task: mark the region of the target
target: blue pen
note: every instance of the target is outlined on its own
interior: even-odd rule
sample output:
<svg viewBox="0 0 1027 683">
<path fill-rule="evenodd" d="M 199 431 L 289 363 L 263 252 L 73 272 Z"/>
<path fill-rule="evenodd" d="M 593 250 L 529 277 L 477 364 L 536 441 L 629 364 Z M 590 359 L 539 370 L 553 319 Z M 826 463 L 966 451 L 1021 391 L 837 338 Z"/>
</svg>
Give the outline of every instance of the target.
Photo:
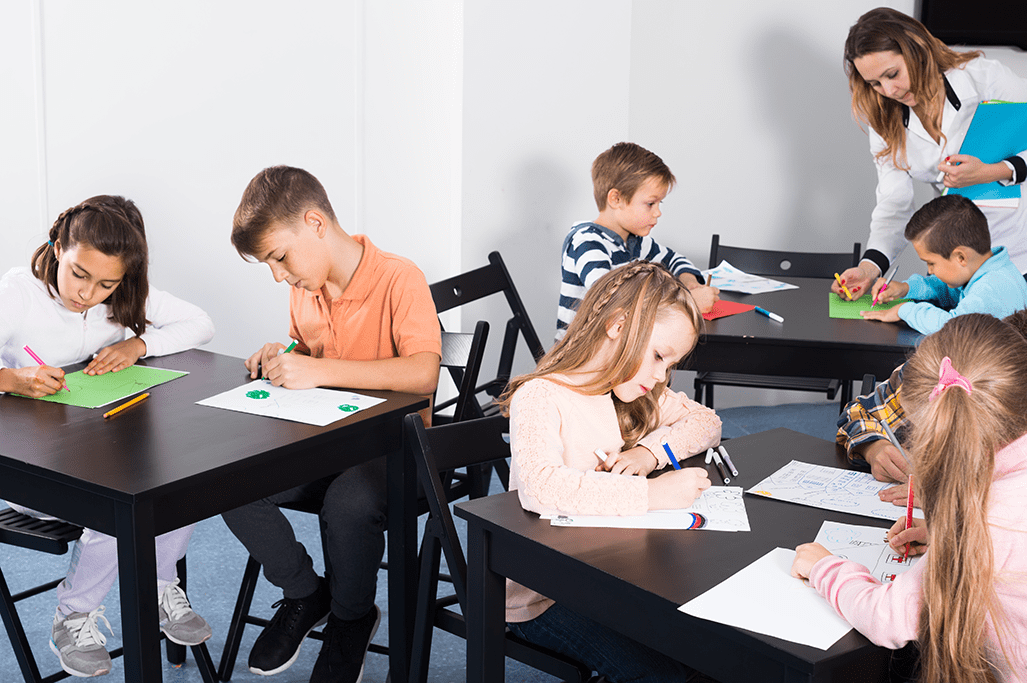
<svg viewBox="0 0 1027 683">
<path fill-rule="evenodd" d="M 671 448 L 667 442 L 666 438 L 661 440 L 661 444 L 665 451 L 668 456 L 671 463 L 676 470 L 680 470 L 681 468 Z"/>
<path fill-rule="evenodd" d="M 784 318 L 776 314 L 769 311 L 758 306 L 755 306 L 755 311 L 771 319 L 782 323 L 784 322 Z"/>
</svg>

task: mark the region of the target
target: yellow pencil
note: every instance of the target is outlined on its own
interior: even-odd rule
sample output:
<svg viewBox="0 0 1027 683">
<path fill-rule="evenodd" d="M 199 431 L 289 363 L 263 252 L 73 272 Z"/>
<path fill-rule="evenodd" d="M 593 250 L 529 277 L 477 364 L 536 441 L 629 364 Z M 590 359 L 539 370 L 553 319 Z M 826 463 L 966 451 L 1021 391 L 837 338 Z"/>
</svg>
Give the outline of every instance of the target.
<svg viewBox="0 0 1027 683">
<path fill-rule="evenodd" d="M 146 399 L 151 394 L 147 393 L 143 393 L 127 402 L 109 411 L 103 415 L 104 419 L 110 418 L 121 411 L 126 409 Z"/>
<path fill-rule="evenodd" d="M 835 273 L 834 276 L 839 285 L 850 301 L 853 299 L 853 296 L 847 288 L 842 282 L 838 273 Z"/>
</svg>

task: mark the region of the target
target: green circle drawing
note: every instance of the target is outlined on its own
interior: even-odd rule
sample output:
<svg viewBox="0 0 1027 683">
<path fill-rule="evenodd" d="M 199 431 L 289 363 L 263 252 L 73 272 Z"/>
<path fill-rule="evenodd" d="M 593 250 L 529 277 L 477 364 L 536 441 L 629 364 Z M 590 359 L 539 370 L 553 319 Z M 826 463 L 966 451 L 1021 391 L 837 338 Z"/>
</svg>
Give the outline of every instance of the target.
<svg viewBox="0 0 1027 683">
<path fill-rule="evenodd" d="M 350 404 L 344 404 L 337 407 L 344 412 L 353 412 L 358 410 L 358 407 Z"/>
<path fill-rule="evenodd" d="M 253 390 L 246 393 L 246 397 L 253 399 L 266 399 L 270 397 L 270 392 L 263 390 Z"/>
</svg>

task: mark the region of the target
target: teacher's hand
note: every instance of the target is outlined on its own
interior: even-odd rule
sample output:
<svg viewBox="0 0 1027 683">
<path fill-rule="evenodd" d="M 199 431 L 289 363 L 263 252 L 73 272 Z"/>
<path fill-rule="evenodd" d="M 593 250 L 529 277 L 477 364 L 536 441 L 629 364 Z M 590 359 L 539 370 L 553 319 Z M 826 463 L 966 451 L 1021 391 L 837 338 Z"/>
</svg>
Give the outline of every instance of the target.
<svg viewBox="0 0 1027 683">
<path fill-rule="evenodd" d="M 872 283 L 880 274 L 877 266 L 865 260 L 856 267 L 850 268 L 841 273 L 840 278 L 842 282 L 851 294 L 853 300 L 859 298 L 868 291 Z M 848 300 L 837 280 L 831 283 L 831 291 L 837 294 L 842 298 Z"/>
<path fill-rule="evenodd" d="M 1011 170 L 1003 163 L 986 164 L 976 157 L 969 155 L 955 154 L 949 156 L 938 166 L 938 170 L 943 174 L 942 183 L 948 188 L 959 188 L 1002 180 L 1009 180 L 1012 176 Z"/>
</svg>

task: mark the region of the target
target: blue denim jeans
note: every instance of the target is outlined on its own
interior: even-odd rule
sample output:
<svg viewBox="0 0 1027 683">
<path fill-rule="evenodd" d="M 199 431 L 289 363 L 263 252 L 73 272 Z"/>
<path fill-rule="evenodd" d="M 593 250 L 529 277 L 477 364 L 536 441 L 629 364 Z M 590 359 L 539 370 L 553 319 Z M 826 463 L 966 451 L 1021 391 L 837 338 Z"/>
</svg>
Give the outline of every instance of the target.
<svg viewBox="0 0 1027 683">
<path fill-rule="evenodd" d="M 602 675 L 611 683 L 666 683 L 687 681 L 696 674 L 694 670 L 669 657 L 558 604 L 554 604 L 541 615 L 531 621 L 507 624 L 511 631 L 522 639 L 574 659 Z"/>
</svg>

